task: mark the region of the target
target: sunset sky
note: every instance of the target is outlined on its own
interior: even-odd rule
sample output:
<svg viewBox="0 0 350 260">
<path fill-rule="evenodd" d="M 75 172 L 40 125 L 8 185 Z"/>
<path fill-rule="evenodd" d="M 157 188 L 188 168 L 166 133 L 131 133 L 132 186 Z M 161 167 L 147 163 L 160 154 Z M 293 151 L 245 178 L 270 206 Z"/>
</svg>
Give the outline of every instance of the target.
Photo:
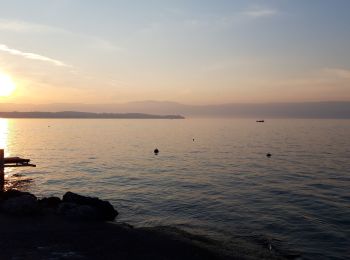
<svg viewBox="0 0 350 260">
<path fill-rule="evenodd" d="M 268 1 L 228 0 L 130 0 L 126 1 L 69 0 L 0 0 L 0 84 L 10 78 L 17 89 L 8 97 L 0 97 L 0 102 L 41 104 L 59 102 L 98 103 L 118 103 L 142 100 L 163 100 L 194 104 L 214 104 L 234 102 L 270 102 L 350 100 L 350 0 L 327 1 L 283 0 Z M 9 83 L 2 83 L 1 89 Z"/>
</svg>

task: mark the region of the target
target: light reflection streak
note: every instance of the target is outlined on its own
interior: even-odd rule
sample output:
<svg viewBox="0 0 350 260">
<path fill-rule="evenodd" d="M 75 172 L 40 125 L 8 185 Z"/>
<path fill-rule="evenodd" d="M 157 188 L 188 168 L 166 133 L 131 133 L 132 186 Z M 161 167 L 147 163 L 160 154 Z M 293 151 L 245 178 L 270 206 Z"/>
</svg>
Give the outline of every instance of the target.
<svg viewBox="0 0 350 260">
<path fill-rule="evenodd" d="M 4 149 L 5 151 L 5 155 L 6 157 L 9 153 L 8 144 L 7 145 L 8 139 L 8 119 L 0 118 L 0 149 Z"/>
<path fill-rule="evenodd" d="M 9 123 L 8 119 L 0 118 L 0 149 L 4 149 L 5 157 L 9 155 L 10 153 L 9 149 L 8 148 L 8 143 L 9 127 Z M 5 180 L 8 179 L 9 176 L 12 171 L 10 168 L 10 170 L 5 168 Z"/>
<path fill-rule="evenodd" d="M 29 186 L 32 181 L 32 180 L 33 179 L 24 177 L 23 175 L 19 173 L 15 173 L 15 168 L 5 168 L 5 190 L 12 189 L 16 189 L 25 190 Z M 4 149 L 5 155 L 5 157 L 10 156 L 11 152 L 9 148 L 9 137 L 10 135 L 9 120 L 4 118 L 0 118 L 0 149 Z"/>
</svg>

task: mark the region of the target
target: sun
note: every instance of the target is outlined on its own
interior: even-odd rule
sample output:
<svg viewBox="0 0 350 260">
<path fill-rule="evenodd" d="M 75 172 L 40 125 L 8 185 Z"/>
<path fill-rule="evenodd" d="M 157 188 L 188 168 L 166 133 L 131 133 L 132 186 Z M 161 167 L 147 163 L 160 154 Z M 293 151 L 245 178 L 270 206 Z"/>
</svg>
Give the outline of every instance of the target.
<svg viewBox="0 0 350 260">
<path fill-rule="evenodd" d="M 4 97 L 9 96 L 12 94 L 16 87 L 14 82 L 13 81 L 10 76 L 6 75 L 7 74 L 0 73 L 0 97 Z"/>
</svg>

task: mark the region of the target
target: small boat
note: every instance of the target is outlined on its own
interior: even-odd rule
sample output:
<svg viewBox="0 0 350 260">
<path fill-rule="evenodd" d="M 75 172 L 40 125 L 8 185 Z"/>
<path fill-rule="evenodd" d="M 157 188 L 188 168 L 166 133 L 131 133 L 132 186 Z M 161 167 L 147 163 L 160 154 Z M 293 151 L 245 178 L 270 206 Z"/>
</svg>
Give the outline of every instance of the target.
<svg viewBox="0 0 350 260">
<path fill-rule="evenodd" d="M 256 120 L 256 122 L 263 123 L 265 121 L 263 120 Z"/>
</svg>

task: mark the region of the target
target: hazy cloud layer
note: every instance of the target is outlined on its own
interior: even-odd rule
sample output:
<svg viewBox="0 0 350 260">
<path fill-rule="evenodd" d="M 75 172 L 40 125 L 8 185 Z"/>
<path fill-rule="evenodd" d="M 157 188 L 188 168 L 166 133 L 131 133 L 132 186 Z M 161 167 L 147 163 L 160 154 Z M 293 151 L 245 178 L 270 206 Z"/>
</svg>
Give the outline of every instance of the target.
<svg viewBox="0 0 350 260">
<path fill-rule="evenodd" d="M 327 68 L 323 70 L 326 74 L 338 77 L 339 78 L 346 79 L 350 79 L 350 70 L 346 69 L 338 68 Z"/>
<path fill-rule="evenodd" d="M 100 49 L 104 51 L 121 51 L 126 49 L 121 47 L 105 39 L 91 35 L 86 35 L 81 33 L 77 33 L 63 28 L 42 24 L 19 20 L 0 19 L 0 30 L 10 32 L 21 34 L 53 34 L 60 35 L 74 39 L 81 41 L 79 42 L 84 42 L 85 45 L 90 48 Z"/>
<path fill-rule="evenodd" d="M 61 61 L 54 59 L 38 54 L 28 52 L 24 52 L 19 50 L 10 48 L 7 46 L 3 44 L 0 44 L 0 51 L 6 52 L 12 55 L 24 57 L 24 58 L 33 60 L 37 60 L 50 63 L 54 65 L 59 66 L 69 67 L 70 66 Z"/>
<path fill-rule="evenodd" d="M 51 26 L 35 23 L 23 21 L 15 20 L 0 19 L 0 30 L 21 33 L 64 33 L 68 32 L 63 29 Z"/>
<path fill-rule="evenodd" d="M 5 1 L 0 8 L 0 68 L 17 82 L 17 90 L 11 98 L 15 102 L 71 102 L 94 103 L 124 102 L 145 99 L 178 101 L 194 104 L 216 104 L 234 102 L 280 102 L 316 100 L 350 100 L 349 82 L 350 76 L 350 37 L 347 33 L 350 2 L 344 1 L 338 3 L 311 4 L 306 1 L 210 1 L 155 1 L 151 4 L 141 1 L 136 5 L 127 1 L 112 1 L 102 4 L 98 1 L 55 1 L 55 5 L 48 1 L 20 1 Z"/>
<path fill-rule="evenodd" d="M 242 15 L 254 18 L 256 18 L 271 17 L 277 15 L 278 13 L 279 12 L 275 9 L 265 8 L 253 8 L 255 9 L 245 11 L 241 13 Z"/>
</svg>

